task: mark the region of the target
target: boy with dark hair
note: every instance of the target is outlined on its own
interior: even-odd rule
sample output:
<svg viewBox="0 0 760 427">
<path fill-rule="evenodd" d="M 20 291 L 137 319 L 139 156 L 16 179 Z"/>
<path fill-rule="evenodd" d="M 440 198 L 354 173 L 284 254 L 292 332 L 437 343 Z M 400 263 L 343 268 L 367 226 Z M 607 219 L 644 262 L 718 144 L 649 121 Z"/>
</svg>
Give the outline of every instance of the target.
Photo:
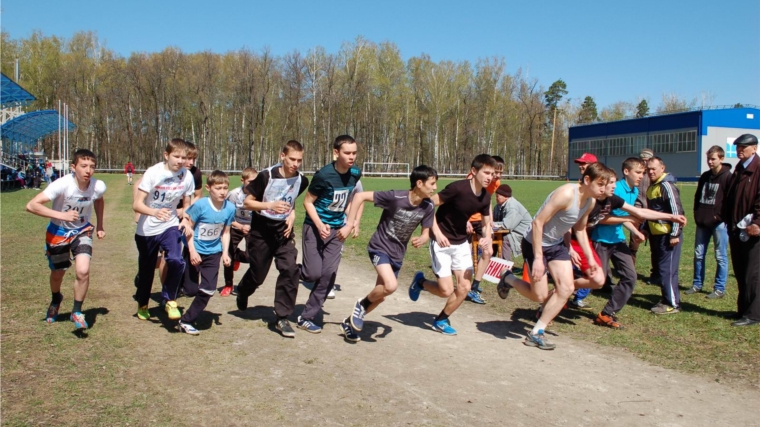
<svg viewBox="0 0 760 427">
<path fill-rule="evenodd" d="M 694 197 L 694 216 L 697 227 L 695 237 L 693 278 L 692 287 L 684 293 L 689 295 L 701 292 L 705 277 L 705 257 L 711 236 L 713 240 L 717 266 L 713 288 L 713 292 L 707 295 L 706 299 L 716 299 L 724 297 L 728 271 L 728 237 L 727 226 L 721 217 L 722 205 L 725 191 L 731 177 L 731 164 L 723 162 L 725 151 L 718 145 L 711 147 L 706 154 L 709 170 L 701 175 Z"/>
<path fill-rule="evenodd" d="M 185 141 L 187 148 L 187 163 L 186 167 L 192 176 L 194 181 L 194 192 L 191 204 L 195 202 L 202 197 L 203 189 L 203 179 L 202 172 L 195 164 L 198 158 L 198 150 L 195 144 L 190 141 Z M 179 210 L 183 207 L 182 203 L 179 204 Z"/>
<path fill-rule="evenodd" d="M 242 170 L 241 181 L 242 185 L 234 189 L 228 193 L 227 198 L 235 207 L 235 218 L 231 224 L 231 241 L 229 247 L 229 255 L 233 264 L 224 267 L 224 275 L 225 285 L 220 292 L 220 296 L 225 297 L 230 295 L 233 291 L 233 286 L 234 272 L 238 270 L 241 263 L 249 263 L 249 259 L 247 253 L 247 242 L 245 251 L 241 251 L 238 247 L 241 241 L 245 239 L 250 230 L 253 212 L 244 207 L 244 202 L 247 196 L 245 189 L 256 177 L 258 173 L 255 168 L 249 167 Z"/>
<path fill-rule="evenodd" d="M 486 189 L 493 179 L 496 162 L 492 157 L 486 154 L 480 154 L 474 158 L 471 164 L 472 178 L 453 182 L 442 191 L 430 198 L 432 202 L 439 207 L 436 213 L 433 228 L 434 240 L 429 247 L 433 269 L 438 281 L 427 281 L 421 271 L 416 273 L 409 289 L 410 298 L 414 301 L 418 299 L 421 291 L 426 290 L 437 296 L 447 299 L 446 305 L 434 321 L 433 329 L 445 335 L 456 335 L 456 330 L 451 326 L 449 318 L 465 299 L 470 289 L 473 266 L 470 245 L 467 240 L 467 222 L 473 213 L 480 212 L 482 216 L 482 236 L 479 243 L 483 251 L 491 251 L 492 238 L 491 233 L 492 228 L 490 206 L 491 197 Z M 455 290 L 452 274 L 456 277 L 457 285 Z"/>
<path fill-rule="evenodd" d="M 178 330 L 191 335 L 199 335 L 198 331 L 193 324 L 206 307 L 216 290 L 220 259 L 226 267 L 231 264 L 228 249 L 230 242 L 230 226 L 235 216 L 235 206 L 226 200 L 229 184 L 229 177 L 223 172 L 215 169 L 208 178 L 206 186 L 209 196 L 200 199 L 189 207 L 183 215 L 182 226 L 189 230 L 187 244 L 183 288 L 186 296 L 195 297 L 190 306 L 182 316 L 178 323 Z"/>
<path fill-rule="evenodd" d="M 185 168 L 187 161 L 187 146 L 184 140 L 177 138 L 167 144 L 164 154 L 164 161 L 156 164 L 146 171 L 137 189 L 138 193 L 133 202 L 133 210 L 140 214 L 135 236 L 138 253 L 138 274 L 135 280 L 137 286 L 136 299 L 138 304 L 137 317 L 142 320 L 148 320 L 150 316 L 148 305 L 159 251 L 165 252 L 164 260 L 167 265 L 167 272 L 162 291 L 163 297 L 162 303 L 170 320 L 179 320 L 181 316 L 176 304 L 177 291 L 185 266 L 182 254 L 182 241 L 177 206 L 181 200 L 185 206 L 190 206 L 190 199 L 194 191 L 193 177 Z"/>
<path fill-rule="evenodd" d="M 74 287 L 74 303 L 70 319 L 77 329 L 87 329 L 88 325 L 82 311 L 82 305 L 89 287 L 89 274 L 92 251 L 92 232 L 95 228 L 98 239 L 103 239 L 105 235 L 103 221 L 105 184 L 101 181 L 92 178 L 96 165 L 96 156 L 90 150 L 80 149 L 75 152 L 71 168 L 73 173 L 65 176 L 48 185 L 44 191 L 33 198 L 25 207 L 28 212 L 50 219 L 46 234 L 46 253 L 51 271 L 50 282 L 52 297 L 46 316 L 46 322 L 51 323 L 56 322 L 63 296 L 60 291 L 64 275 L 71 264 L 71 257 L 75 260 L 76 276 Z M 89 221 L 94 207 L 97 218 L 97 227 L 93 227 Z M 43 205 L 53 201 L 52 209 Z"/>
<path fill-rule="evenodd" d="M 437 187 L 437 172 L 431 167 L 421 165 L 414 168 L 410 176 L 411 190 L 394 190 L 377 192 L 369 191 L 360 193 L 354 198 L 346 224 L 354 224 L 362 203 L 372 201 L 375 206 L 384 209 L 376 230 L 369 242 L 368 249 L 369 257 L 377 272 L 377 278 L 375 286 L 369 294 L 355 303 L 352 315 L 341 323 L 346 340 L 353 342 L 361 341 L 358 333 L 363 329 L 364 316 L 373 310 L 398 288 L 397 280 L 410 239 L 415 248 L 419 248 L 429 240 L 429 231 L 433 224 L 435 207 L 430 199 L 434 194 Z M 422 229 L 420 237 L 412 238 L 412 233 L 421 223 Z M 351 231 L 352 225 L 345 225 L 341 234 L 348 235 Z"/>
</svg>

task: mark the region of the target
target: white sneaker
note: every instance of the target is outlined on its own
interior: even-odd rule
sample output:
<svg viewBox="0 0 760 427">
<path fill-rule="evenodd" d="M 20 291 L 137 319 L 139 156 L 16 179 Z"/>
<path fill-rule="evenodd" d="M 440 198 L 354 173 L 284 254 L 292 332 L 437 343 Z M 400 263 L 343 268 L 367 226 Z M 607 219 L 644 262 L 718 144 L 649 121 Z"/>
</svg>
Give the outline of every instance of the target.
<svg viewBox="0 0 760 427">
<path fill-rule="evenodd" d="M 199 331 L 192 325 L 188 323 L 184 323 L 180 321 L 178 324 L 178 329 L 182 332 L 186 333 L 190 335 L 199 335 Z"/>
<path fill-rule="evenodd" d="M 336 296 L 334 291 L 335 290 L 331 289 L 326 298 L 329 299 L 335 299 Z"/>
</svg>

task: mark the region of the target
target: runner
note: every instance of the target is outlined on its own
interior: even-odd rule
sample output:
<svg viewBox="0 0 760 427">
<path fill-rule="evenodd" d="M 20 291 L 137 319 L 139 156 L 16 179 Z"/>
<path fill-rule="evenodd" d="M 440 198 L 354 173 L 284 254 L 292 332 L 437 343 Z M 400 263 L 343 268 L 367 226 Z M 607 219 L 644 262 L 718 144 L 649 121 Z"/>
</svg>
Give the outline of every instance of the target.
<svg viewBox="0 0 760 427">
<path fill-rule="evenodd" d="M 130 160 L 129 160 L 125 166 L 124 170 L 127 177 L 128 185 L 132 185 L 133 184 L 132 179 L 133 179 L 134 167 Z"/>
<path fill-rule="evenodd" d="M 255 168 L 249 167 L 242 171 L 241 181 L 242 185 L 229 192 L 227 196 L 227 200 L 234 204 L 236 208 L 235 218 L 231 225 L 231 241 L 229 247 L 229 255 L 232 260 L 232 264 L 228 266 L 224 265 L 224 275 L 225 285 L 220 292 L 220 296 L 225 297 L 233 293 L 233 286 L 234 272 L 238 270 L 241 263 L 249 263 L 247 252 L 247 242 L 245 251 L 241 251 L 238 247 L 241 241 L 245 239 L 249 231 L 252 217 L 252 211 L 244 208 L 244 202 L 247 196 L 245 189 L 256 177 L 258 173 Z"/>
<path fill-rule="evenodd" d="M 376 284 L 372 291 L 365 297 L 356 302 L 352 315 L 341 323 L 346 340 L 353 342 L 361 341 L 358 333 L 363 329 L 364 317 L 373 310 L 398 288 L 397 280 L 410 239 L 414 248 L 419 248 L 429 240 L 429 231 L 433 223 L 435 207 L 430 199 L 434 194 L 437 187 L 437 171 L 423 164 L 414 168 L 410 176 L 411 190 L 394 190 L 378 192 L 369 191 L 360 193 L 355 197 L 346 224 L 354 224 L 362 203 L 372 201 L 375 206 L 384 209 L 376 230 L 368 244 L 369 257 L 377 272 Z M 420 237 L 412 238 L 412 233 L 421 223 L 422 229 Z M 340 233 L 347 236 L 351 231 L 352 225 L 346 225 Z"/>
<path fill-rule="evenodd" d="M 427 281 L 422 272 L 417 272 L 409 289 L 410 298 L 414 301 L 418 299 L 421 291 L 426 290 L 437 296 L 448 299 L 445 306 L 435 319 L 432 328 L 446 335 L 456 335 L 456 330 L 451 326 L 449 318 L 465 299 L 470 290 L 473 266 L 470 245 L 467 241 L 467 221 L 473 213 L 480 212 L 482 216 L 482 236 L 479 243 L 483 251 L 490 251 L 492 242 L 491 233 L 490 203 L 491 197 L 486 189 L 492 180 L 497 161 L 487 154 L 480 154 L 474 158 L 471 164 L 472 178 L 453 182 L 442 191 L 430 198 L 436 206 L 440 206 L 436 213 L 433 229 L 435 239 L 429 246 L 433 269 L 438 281 Z M 456 277 L 457 285 L 455 290 L 452 274 Z"/>
<path fill-rule="evenodd" d="M 25 207 L 28 212 L 50 219 L 46 234 L 46 251 L 51 271 L 49 280 L 52 297 L 46 316 L 46 322 L 51 323 L 56 322 L 63 296 L 60 291 L 64 275 L 71 264 L 72 256 L 75 263 L 74 302 L 70 319 L 77 329 L 88 329 L 88 324 L 81 308 L 89 287 L 89 275 L 92 252 L 92 233 L 95 228 L 98 239 L 105 238 L 104 221 L 104 194 L 107 186 L 101 181 L 92 178 L 96 167 L 96 156 L 90 150 L 80 149 L 74 153 L 71 168 L 73 172 L 53 182 L 41 193 L 35 196 Z M 98 225 L 94 228 L 89 221 L 94 207 Z M 52 209 L 43 205 L 52 201 Z"/>
</svg>

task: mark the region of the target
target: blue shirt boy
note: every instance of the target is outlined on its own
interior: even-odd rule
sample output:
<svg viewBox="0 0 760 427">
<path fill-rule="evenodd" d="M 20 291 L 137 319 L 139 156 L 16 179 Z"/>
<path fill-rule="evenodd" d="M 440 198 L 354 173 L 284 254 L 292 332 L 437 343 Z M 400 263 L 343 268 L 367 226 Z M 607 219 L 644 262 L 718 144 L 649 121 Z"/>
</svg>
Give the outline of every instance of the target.
<svg viewBox="0 0 760 427">
<path fill-rule="evenodd" d="M 592 232 L 591 241 L 609 244 L 614 244 L 627 241 L 627 239 L 624 233 L 622 224 L 612 225 L 599 224 Z M 628 204 L 633 207 L 638 195 L 638 187 L 631 188 L 628 184 L 626 180 L 621 180 L 616 183 L 614 194 L 622 198 Z M 630 215 L 621 209 L 616 209 L 612 211 L 612 216 L 623 217 Z"/>
<path fill-rule="evenodd" d="M 196 251 L 201 255 L 209 255 L 222 252 L 222 247 L 221 238 L 224 232 L 224 228 L 230 225 L 234 219 L 236 210 L 235 205 L 225 200 L 221 209 L 217 210 L 214 206 L 210 198 L 204 197 L 188 208 L 186 212 L 195 225 L 193 241 Z"/>
</svg>

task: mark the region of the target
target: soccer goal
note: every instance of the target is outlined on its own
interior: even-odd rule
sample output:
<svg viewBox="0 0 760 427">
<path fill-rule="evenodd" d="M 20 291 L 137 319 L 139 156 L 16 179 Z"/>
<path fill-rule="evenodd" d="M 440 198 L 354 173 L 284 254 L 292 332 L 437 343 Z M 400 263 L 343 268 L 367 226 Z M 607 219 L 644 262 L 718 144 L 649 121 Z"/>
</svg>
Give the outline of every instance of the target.
<svg viewBox="0 0 760 427">
<path fill-rule="evenodd" d="M 362 172 L 364 176 L 394 177 L 408 177 L 410 172 L 409 163 L 396 163 L 374 162 L 364 162 Z"/>
</svg>

